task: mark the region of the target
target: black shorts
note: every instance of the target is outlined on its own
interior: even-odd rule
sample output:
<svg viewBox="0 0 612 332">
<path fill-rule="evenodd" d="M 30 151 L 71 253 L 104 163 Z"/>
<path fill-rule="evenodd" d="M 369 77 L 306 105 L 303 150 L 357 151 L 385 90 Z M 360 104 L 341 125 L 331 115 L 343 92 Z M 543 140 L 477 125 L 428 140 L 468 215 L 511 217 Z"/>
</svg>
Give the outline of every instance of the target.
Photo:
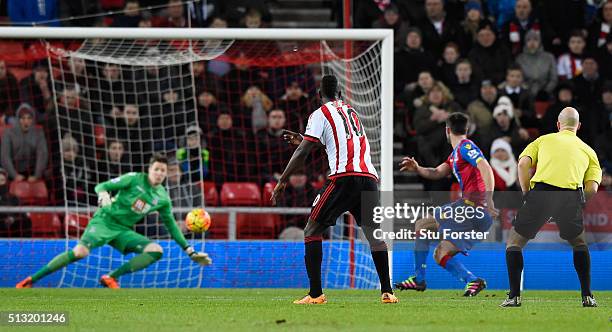
<svg viewBox="0 0 612 332">
<path fill-rule="evenodd" d="M 534 188 L 526 194 L 523 205 L 519 210 L 513 224 L 515 231 L 524 237 L 529 239 L 533 239 L 544 224 L 550 220 L 555 222 L 559 229 L 561 238 L 565 240 L 572 240 L 582 233 L 583 229 L 582 210 L 582 205 L 579 192 L 576 190 L 571 190 L 557 187 L 542 183 L 537 183 Z"/>
<path fill-rule="evenodd" d="M 373 224 L 373 211 L 374 207 L 379 205 L 380 200 L 378 182 L 373 178 L 366 176 L 346 176 L 328 180 L 314 200 L 308 223 L 304 231 L 306 239 L 313 236 L 320 236 L 329 227 L 335 225 L 337 218 L 347 211 L 351 213 L 360 227 L 364 224 L 370 225 Z"/>
</svg>

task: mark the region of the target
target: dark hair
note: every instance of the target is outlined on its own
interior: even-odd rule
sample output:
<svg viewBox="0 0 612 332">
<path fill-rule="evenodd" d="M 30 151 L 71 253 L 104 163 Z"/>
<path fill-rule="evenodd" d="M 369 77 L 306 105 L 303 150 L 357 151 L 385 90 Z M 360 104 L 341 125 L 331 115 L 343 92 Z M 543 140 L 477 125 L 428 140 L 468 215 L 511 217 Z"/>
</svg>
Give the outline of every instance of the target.
<svg viewBox="0 0 612 332">
<path fill-rule="evenodd" d="M 583 39 L 585 42 L 586 40 L 586 39 L 585 35 L 583 31 L 579 29 L 575 29 L 573 30 L 572 30 L 568 39 L 568 41 L 573 37 L 577 37 Z"/>
<path fill-rule="evenodd" d="M 320 86 L 320 90 L 322 97 L 324 97 L 332 99 L 336 98 L 336 97 L 338 93 L 338 82 L 336 77 L 332 75 L 326 75 L 322 78 Z"/>
<path fill-rule="evenodd" d="M 446 126 L 451 129 L 451 132 L 456 135 L 464 135 L 467 133 L 469 120 L 468 116 L 462 113 L 456 112 L 450 114 L 446 121 Z"/>
<path fill-rule="evenodd" d="M 162 163 L 167 165 L 168 163 L 168 159 L 164 154 L 158 153 L 154 153 L 150 159 L 149 164 L 149 165 L 153 165 L 156 162 Z"/>
<path fill-rule="evenodd" d="M 511 71 L 521 71 L 522 74 L 523 72 L 523 70 L 521 66 L 517 63 L 511 63 L 513 64 L 509 65 L 506 71 L 506 73 L 509 73 Z"/>
</svg>

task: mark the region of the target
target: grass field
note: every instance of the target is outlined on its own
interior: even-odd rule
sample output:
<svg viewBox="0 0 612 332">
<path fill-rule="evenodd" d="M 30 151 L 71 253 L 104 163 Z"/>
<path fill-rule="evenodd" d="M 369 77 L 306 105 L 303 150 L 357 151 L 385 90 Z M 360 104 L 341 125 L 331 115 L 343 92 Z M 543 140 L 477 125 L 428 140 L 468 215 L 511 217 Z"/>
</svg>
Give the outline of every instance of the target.
<svg viewBox="0 0 612 332">
<path fill-rule="evenodd" d="M 329 304 L 320 306 L 295 306 L 290 301 L 304 294 L 304 290 L 286 289 L 124 289 L 120 290 L 98 289 L 0 289 L 0 311 L 27 310 L 56 310 L 69 312 L 69 325 L 62 327 L 11 327 L 10 330 L 33 331 L 208 331 L 218 332 L 264 330 L 301 330 L 316 331 L 331 330 L 376 331 L 406 330 L 432 331 L 612 331 L 612 292 L 599 292 L 595 294 L 600 306 L 596 308 L 581 308 L 578 292 L 550 291 L 529 291 L 524 294 L 523 308 L 498 308 L 506 293 L 500 291 L 486 291 L 474 298 L 462 298 L 459 291 L 428 291 L 424 293 L 399 293 L 400 303 L 396 305 L 380 305 L 377 291 L 347 290 L 327 290 Z M 0 330 L 6 331 L 9 327 L 0 325 Z"/>
</svg>

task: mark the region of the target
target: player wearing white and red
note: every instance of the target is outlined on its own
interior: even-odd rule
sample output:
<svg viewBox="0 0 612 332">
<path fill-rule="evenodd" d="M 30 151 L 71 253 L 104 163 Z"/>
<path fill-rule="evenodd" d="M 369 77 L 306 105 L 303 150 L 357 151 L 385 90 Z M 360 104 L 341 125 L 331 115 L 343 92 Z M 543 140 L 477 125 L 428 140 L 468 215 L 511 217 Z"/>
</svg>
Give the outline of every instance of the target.
<svg viewBox="0 0 612 332">
<path fill-rule="evenodd" d="M 326 150 L 330 173 L 329 177 L 334 178 L 339 176 L 356 175 L 370 176 L 378 180 L 378 175 L 374 166 L 371 161 L 369 142 L 364 129 L 355 110 L 342 100 L 334 100 L 326 103 L 310 115 L 303 139 L 324 145 Z"/>
<path fill-rule="evenodd" d="M 281 176 L 272 196 L 273 204 L 285 188 L 288 177 L 301 166 L 313 147 L 324 145 L 329 161 L 330 175 L 320 194 L 316 197 L 304 232 L 305 242 L 305 263 L 310 283 L 310 291 L 304 298 L 294 301 L 295 304 L 323 304 L 328 301 L 322 291 L 321 278 L 322 246 L 323 234 L 330 226 L 334 225 L 339 216 L 348 211 L 352 214 L 368 241 L 381 285 L 381 302 L 386 303 L 397 303 L 398 299 L 394 295 L 390 284 L 388 254 L 386 242 L 373 237 L 374 232 L 380 225 L 373 223 L 373 212 L 375 207 L 379 205 L 378 175 L 371 161 L 369 145 L 364 128 L 356 111 L 340 99 L 337 80 L 334 76 L 323 76 L 321 83 L 320 96 L 324 104 L 310 115 L 306 131 L 303 136 L 286 130 L 283 138 L 291 144 L 299 145 Z"/>
</svg>

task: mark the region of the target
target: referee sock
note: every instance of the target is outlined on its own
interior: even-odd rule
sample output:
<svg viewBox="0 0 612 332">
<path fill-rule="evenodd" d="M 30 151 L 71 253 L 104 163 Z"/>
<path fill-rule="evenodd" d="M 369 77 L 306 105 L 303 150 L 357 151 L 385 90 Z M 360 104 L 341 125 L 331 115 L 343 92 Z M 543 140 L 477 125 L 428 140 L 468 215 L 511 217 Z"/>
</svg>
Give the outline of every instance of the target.
<svg viewBox="0 0 612 332">
<path fill-rule="evenodd" d="M 581 296 L 591 296 L 590 281 L 590 255 L 589 250 L 587 246 L 578 246 L 573 248 L 573 256 L 574 266 L 578 276 L 580 282 L 581 288 Z"/>
<path fill-rule="evenodd" d="M 382 251 L 370 251 L 378 274 L 381 287 L 381 293 L 393 293 L 393 291 L 390 282 L 389 269 L 389 265 L 388 250 Z"/>
<path fill-rule="evenodd" d="M 508 273 L 509 282 L 510 286 L 509 299 L 520 295 L 521 274 L 523 270 L 524 264 L 522 252 L 521 248 L 513 246 L 506 249 L 506 261 Z"/>
<path fill-rule="evenodd" d="M 57 270 L 62 268 L 79 259 L 75 257 L 73 250 L 68 251 L 58 255 L 51 260 L 48 264 L 43 267 L 34 274 L 32 276 L 32 282 L 35 282 Z"/>
<path fill-rule="evenodd" d="M 321 274 L 322 252 L 322 241 L 317 239 L 305 243 L 305 263 L 308 276 L 309 277 L 310 287 L 309 295 L 314 298 L 318 297 L 323 294 L 321 282 Z"/>
<path fill-rule="evenodd" d="M 116 279 L 117 278 L 128 273 L 131 273 L 143 269 L 159 260 L 162 256 L 162 252 L 143 252 L 143 253 L 134 257 L 109 274 L 109 276 Z"/>
<path fill-rule="evenodd" d="M 464 283 L 468 283 L 477 279 L 477 277 L 470 272 L 459 260 L 460 259 L 456 256 L 445 255 L 441 260 L 439 264 L 450 273 L 458 279 Z"/>
<path fill-rule="evenodd" d="M 415 269 L 416 281 L 420 283 L 425 281 L 426 273 L 426 262 L 428 254 L 429 254 L 430 244 L 429 240 L 425 239 L 421 239 L 417 237 L 415 241 L 414 253 L 415 261 Z"/>
</svg>

